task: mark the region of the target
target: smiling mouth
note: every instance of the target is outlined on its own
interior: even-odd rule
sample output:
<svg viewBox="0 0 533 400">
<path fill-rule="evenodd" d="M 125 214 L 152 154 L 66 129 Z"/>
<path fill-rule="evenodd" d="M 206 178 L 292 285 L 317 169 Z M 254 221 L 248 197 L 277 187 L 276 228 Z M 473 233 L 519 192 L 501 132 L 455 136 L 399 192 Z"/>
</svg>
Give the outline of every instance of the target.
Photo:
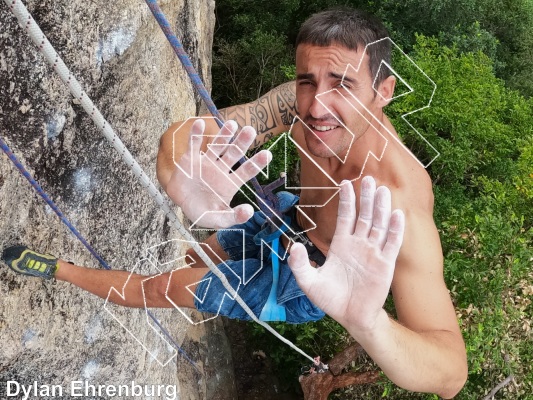
<svg viewBox="0 0 533 400">
<path fill-rule="evenodd" d="M 310 125 L 312 129 L 321 132 L 326 132 L 337 128 L 337 126 L 322 126 Z"/>
</svg>

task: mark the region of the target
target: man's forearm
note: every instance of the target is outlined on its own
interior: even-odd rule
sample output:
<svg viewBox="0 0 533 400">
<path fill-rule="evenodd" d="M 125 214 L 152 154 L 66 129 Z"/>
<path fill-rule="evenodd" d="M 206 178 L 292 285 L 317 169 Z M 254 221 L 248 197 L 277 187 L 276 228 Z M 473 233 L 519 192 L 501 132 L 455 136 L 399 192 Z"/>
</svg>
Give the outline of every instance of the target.
<svg viewBox="0 0 533 400">
<path fill-rule="evenodd" d="M 467 367 L 463 342 L 461 338 L 449 331 L 413 332 L 390 318 L 383 309 L 379 316 L 374 329 L 364 332 L 358 331 L 347 324 L 343 325 L 348 331 L 362 346 L 369 355 L 380 367 L 390 380 L 402 388 L 414 391 L 435 393 L 444 398 L 452 398 L 462 388 L 467 377 Z"/>
</svg>

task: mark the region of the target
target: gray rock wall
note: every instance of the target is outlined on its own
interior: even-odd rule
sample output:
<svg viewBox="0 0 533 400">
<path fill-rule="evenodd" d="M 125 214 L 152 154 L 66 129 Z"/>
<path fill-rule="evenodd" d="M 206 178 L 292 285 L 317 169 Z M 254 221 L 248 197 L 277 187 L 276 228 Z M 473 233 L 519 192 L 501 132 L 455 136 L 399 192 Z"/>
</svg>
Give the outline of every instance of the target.
<svg viewBox="0 0 533 400">
<path fill-rule="evenodd" d="M 0 135 L 73 224 L 112 268 L 130 270 L 136 266 L 146 272 L 157 272 L 152 264 L 142 260 L 146 249 L 178 236 L 153 201 L 144 191 L 53 72 L 15 21 L 4 2 L 0 2 Z M 6 398 L 6 382 L 11 380 L 26 385 L 62 385 L 66 400 L 72 381 L 85 380 L 94 385 L 160 385 L 176 385 L 181 399 L 235 399 L 229 352 L 219 321 L 193 327 L 178 311 L 156 310 L 163 324 L 196 364 L 196 369 L 180 354 L 163 367 L 138 344 L 104 308 L 104 301 L 65 283 L 17 276 L 2 264 L 0 268 L 0 398 Z M 201 104 L 186 75 L 144 2 L 137 0 L 118 0 L 113 2 L 74 0 L 41 0 L 26 2 L 27 7 L 70 69 L 147 173 L 155 183 L 155 166 L 159 137 L 171 122 L 196 114 Z M 100 268 L 98 262 L 66 228 L 18 172 L 4 154 L 0 152 L 0 247 L 21 243 L 92 268 Z M 161 0 L 160 3 L 209 88 L 209 72 L 214 16 L 214 1 Z M 157 352 L 160 359 L 165 362 L 172 348 L 163 346 L 147 322 L 144 310 L 109 308 L 116 317 L 122 320 L 141 342 Z M 179 257 L 185 249 L 179 247 L 160 251 L 160 257 Z M 119 397 L 106 395 L 82 398 L 173 398 L 162 396 Z"/>
</svg>

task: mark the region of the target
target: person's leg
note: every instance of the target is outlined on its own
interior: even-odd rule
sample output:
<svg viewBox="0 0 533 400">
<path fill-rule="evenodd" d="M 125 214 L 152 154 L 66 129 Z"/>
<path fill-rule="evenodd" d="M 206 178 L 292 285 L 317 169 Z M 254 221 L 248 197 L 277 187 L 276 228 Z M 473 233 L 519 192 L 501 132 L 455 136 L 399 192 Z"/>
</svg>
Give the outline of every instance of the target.
<svg viewBox="0 0 533 400">
<path fill-rule="evenodd" d="M 228 260 L 240 260 L 260 257 L 261 249 L 261 242 L 256 242 L 255 238 L 256 234 L 262 230 L 265 219 L 261 212 L 256 212 L 253 217 L 243 224 L 239 224 L 226 229 L 219 230 L 210 236 L 200 244 L 205 252 L 215 265 L 217 265 Z M 190 266 L 196 268 L 196 267 L 203 268 L 207 267 L 204 262 L 192 248 L 187 250 L 187 255 L 191 257 L 194 262 Z"/>
<path fill-rule="evenodd" d="M 205 268 L 184 268 L 158 275 L 146 276 L 119 270 L 105 270 L 88 268 L 71 264 L 59 258 L 58 263 L 58 269 L 54 276 L 58 280 L 66 281 L 102 298 L 107 298 L 112 287 L 117 291 L 112 291 L 109 297 L 110 302 L 129 307 L 154 307 L 167 308 L 175 306 L 166 298 L 167 294 L 176 306 L 194 308 L 194 298 L 192 292 L 186 287 L 201 280 L 209 270 Z"/>
<path fill-rule="evenodd" d="M 75 265 L 50 255 L 42 254 L 33 251 L 24 246 L 12 246 L 2 251 L 2 259 L 11 269 L 19 274 L 47 279 L 53 278 L 71 283 L 86 291 L 105 299 L 110 295 L 109 300 L 120 305 L 132 307 L 171 307 L 175 305 L 181 307 L 194 307 L 194 289 L 188 289 L 188 286 L 194 287 L 194 283 L 201 281 L 208 269 L 186 267 L 162 274 L 148 276 L 117 270 L 106 270 L 87 268 Z M 109 292 L 113 287 L 116 291 Z M 171 298 L 172 304 L 167 297 Z"/>
<path fill-rule="evenodd" d="M 213 262 L 216 265 L 230 258 L 228 254 L 224 250 L 217 239 L 217 233 L 214 233 L 207 238 L 203 242 L 199 243 L 200 245 L 207 255 Z M 187 256 L 191 257 L 194 262 L 189 265 L 194 268 L 207 268 L 206 264 L 192 248 L 189 248 L 186 252 Z"/>
</svg>

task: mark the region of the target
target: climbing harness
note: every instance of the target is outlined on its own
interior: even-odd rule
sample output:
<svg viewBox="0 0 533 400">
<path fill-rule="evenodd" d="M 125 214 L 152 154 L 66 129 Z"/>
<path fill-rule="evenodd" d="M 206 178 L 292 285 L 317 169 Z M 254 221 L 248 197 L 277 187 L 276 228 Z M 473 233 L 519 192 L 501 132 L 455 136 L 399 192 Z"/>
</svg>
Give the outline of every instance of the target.
<svg viewBox="0 0 533 400">
<path fill-rule="evenodd" d="M 260 314 L 260 320 L 265 321 L 286 321 L 286 311 L 285 307 L 277 303 L 277 292 L 280 272 L 279 269 L 279 258 L 277 254 L 279 250 L 279 236 L 272 241 L 272 251 L 271 253 L 272 265 L 273 283 L 266 302 Z"/>
<path fill-rule="evenodd" d="M 185 239 L 190 243 L 192 248 L 210 269 L 220 280 L 227 291 L 251 318 L 255 322 L 262 326 L 283 342 L 308 359 L 313 360 L 311 357 L 277 332 L 269 325 L 257 318 L 253 312 L 231 286 L 225 276 L 211 260 L 200 245 L 180 222 L 168 203 L 157 189 L 108 123 L 82 88 L 31 16 L 21 0 L 3 0 L 16 17 L 19 23 L 29 36 L 55 72 L 68 87 L 71 93 L 91 118 L 101 132 L 119 154 L 124 162 L 129 166 L 132 172 L 141 184 L 148 192 L 172 224 Z"/>
<path fill-rule="evenodd" d="M 292 241 L 302 243 L 307 251 L 309 260 L 315 262 L 318 267 L 323 265 L 327 257 L 317 248 L 304 231 L 299 225 L 296 218 L 296 208 L 292 208 L 289 212 L 289 219 L 291 228 L 286 234 Z"/>
</svg>

